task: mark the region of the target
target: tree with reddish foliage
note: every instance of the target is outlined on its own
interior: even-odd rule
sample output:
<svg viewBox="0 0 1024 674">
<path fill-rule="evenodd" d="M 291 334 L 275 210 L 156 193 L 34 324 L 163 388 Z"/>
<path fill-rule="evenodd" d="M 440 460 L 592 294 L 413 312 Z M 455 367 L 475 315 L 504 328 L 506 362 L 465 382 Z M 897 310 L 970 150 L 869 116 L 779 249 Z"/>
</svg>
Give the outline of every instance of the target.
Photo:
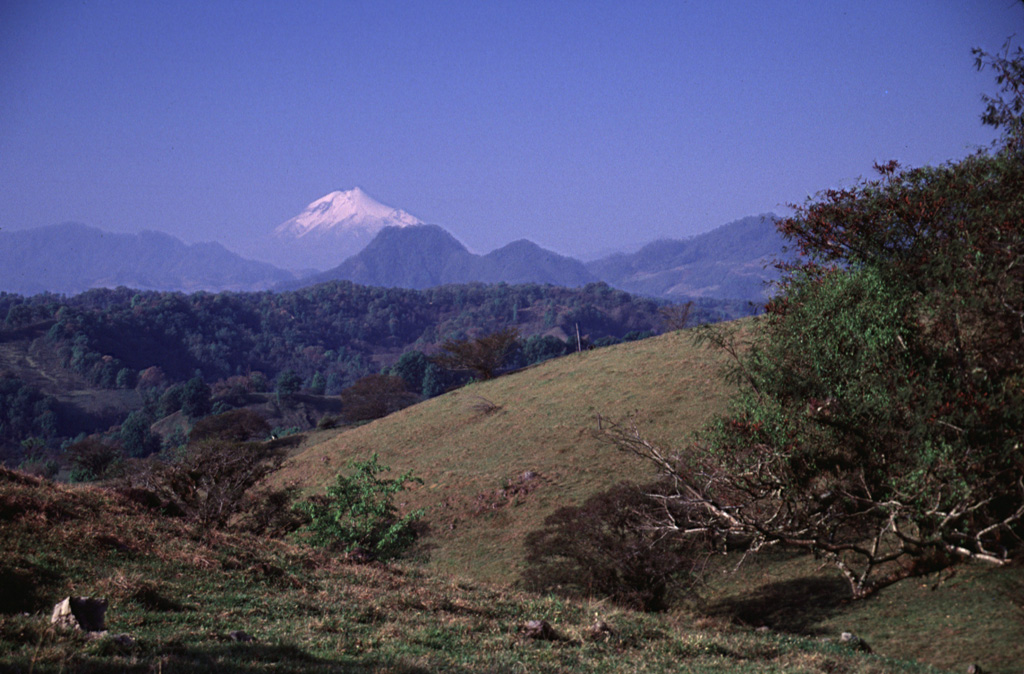
<svg viewBox="0 0 1024 674">
<path fill-rule="evenodd" d="M 514 327 L 506 328 L 478 338 L 463 340 L 448 340 L 441 345 L 441 353 L 432 359 L 437 365 L 451 370 L 471 372 L 482 380 L 492 379 L 505 364 L 510 356 L 519 338 L 518 330 Z"/>
<path fill-rule="evenodd" d="M 419 396 L 409 391 L 405 381 L 401 378 L 393 375 L 375 374 L 361 378 L 351 386 L 341 392 L 342 409 L 345 419 L 350 422 L 367 421 L 383 417 L 413 404 L 419 400 Z"/>
<path fill-rule="evenodd" d="M 788 266 L 778 294 L 756 325 L 747 351 L 736 349 L 729 332 L 711 328 L 701 333 L 704 340 L 730 349 L 740 390 L 729 413 L 708 427 L 697 444 L 681 456 L 668 456 L 626 424 L 607 427 L 604 434 L 623 448 L 653 461 L 677 481 L 676 499 L 693 505 L 704 514 L 702 533 L 743 534 L 754 546 L 777 543 L 803 547 L 833 562 L 849 581 L 853 597 L 865 597 L 887 584 L 973 559 L 1003 565 L 1024 554 L 1024 153 L 1020 119 L 1024 106 L 1024 52 L 1007 50 L 1000 56 L 979 53 L 979 64 L 997 70 L 1004 97 L 989 98 L 984 121 L 1000 128 L 1004 136 L 994 148 L 942 166 L 902 169 L 895 161 L 876 165 L 879 178 L 820 194 L 777 225 L 801 256 Z"/>
</svg>

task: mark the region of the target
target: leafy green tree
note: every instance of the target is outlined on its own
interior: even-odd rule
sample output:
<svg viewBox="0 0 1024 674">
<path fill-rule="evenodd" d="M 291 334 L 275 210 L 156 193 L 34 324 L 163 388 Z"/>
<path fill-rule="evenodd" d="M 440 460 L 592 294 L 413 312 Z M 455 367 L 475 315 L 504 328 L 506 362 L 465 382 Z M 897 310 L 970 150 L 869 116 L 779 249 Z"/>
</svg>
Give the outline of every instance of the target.
<svg viewBox="0 0 1024 674">
<path fill-rule="evenodd" d="M 325 393 L 326 385 L 326 380 L 323 375 L 323 374 L 318 371 L 312 377 L 309 387 L 310 392 L 317 395 L 322 395 Z"/>
<path fill-rule="evenodd" d="M 451 376 L 449 376 L 441 369 L 432 363 L 425 369 L 422 386 L 422 396 L 425 398 L 431 398 L 442 394 L 453 384 Z"/>
<path fill-rule="evenodd" d="M 397 361 L 386 373 L 403 379 L 410 391 L 421 391 L 423 386 L 423 379 L 427 369 L 433 364 L 421 351 L 413 350 L 402 354 Z"/>
<path fill-rule="evenodd" d="M 533 335 L 522 342 L 521 355 L 524 365 L 534 364 L 565 355 L 570 352 L 570 345 L 562 340 L 554 336 L 547 336 Z"/>
<path fill-rule="evenodd" d="M 184 386 L 179 384 L 170 387 L 161 394 L 157 407 L 157 412 L 159 416 L 164 417 L 179 411 L 182 407 Z"/>
<path fill-rule="evenodd" d="M 121 444 L 128 456 L 138 458 L 144 457 L 159 452 L 161 448 L 161 441 L 159 436 L 152 432 L 151 427 L 154 421 L 152 416 L 145 408 L 131 412 L 121 426 L 118 436 Z"/>
<path fill-rule="evenodd" d="M 452 383 L 452 375 L 443 371 L 422 352 L 414 350 L 403 354 L 386 373 L 403 378 L 410 391 L 417 392 L 424 398 L 431 398 L 444 392 Z"/>
<path fill-rule="evenodd" d="M 134 371 L 129 368 L 123 368 L 118 371 L 116 378 L 116 387 L 119 389 L 129 389 L 134 388 L 136 376 Z"/>
<path fill-rule="evenodd" d="M 369 460 L 352 462 L 353 475 L 337 475 L 335 483 L 327 488 L 326 495 L 299 503 L 296 507 L 311 519 L 306 528 L 311 544 L 344 552 L 360 552 L 382 561 L 392 559 L 406 552 L 418 537 L 417 523 L 425 513 L 422 508 L 401 516 L 394 502 L 394 495 L 402 491 L 410 483 L 423 484 L 408 471 L 393 479 L 380 478 L 380 474 L 389 471 L 388 467 L 381 465 L 375 453 Z"/>
<path fill-rule="evenodd" d="M 332 372 L 327 376 L 324 393 L 326 395 L 337 395 L 343 388 L 343 378 L 336 372 Z"/>
<path fill-rule="evenodd" d="M 699 505 L 703 531 L 745 536 L 754 546 L 779 542 L 806 548 L 834 563 L 847 579 L 854 597 L 862 597 L 901 579 L 938 570 L 972 559 L 1005 565 L 1024 554 L 1024 264 L 1024 148 L 1019 140 L 1024 99 L 1024 54 L 1018 49 L 1013 60 L 991 56 L 1009 99 L 985 117 L 1005 130 L 999 146 L 942 166 L 903 170 L 894 162 L 877 166 L 880 177 L 846 189 L 825 191 L 777 225 L 802 256 L 788 268 L 779 293 L 756 324 L 746 352 L 726 330 L 706 329 L 700 337 L 727 350 L 734 358 L 733 373 L 741 388 L 730 412 L 707 429 L 699 443 L 674 460 L 627 425 L 606 427 L 605 433 L 621 447 L 652 460 L 677 481 L 676 499 Z M 680 529 L 666 520 L 665 530 Z"/>
<path fill-rule="evenodd" d="M 212 405 L 212 393 L 210 388 L 199 375 L 189 380 L 182 389 L 181 411 L 190 419 L 198 419 L 210 413 Z"/>
<path fill-rule="evenodd" d="M 302 379 L 294 369 L 286 369 L 279 374 L 276 381 L 276 391 L 278 398 L 291 395 L 296 393 L 302 388 Z"/>
<path fill-rule="evenodd" d="M 4 372 L 0 377 L 0 444 L 4 441 L 16 443 L 33 436 L 53 438 L 57 431 L 56 399 L 43 394 L 20 379 Z"/>
</svg>

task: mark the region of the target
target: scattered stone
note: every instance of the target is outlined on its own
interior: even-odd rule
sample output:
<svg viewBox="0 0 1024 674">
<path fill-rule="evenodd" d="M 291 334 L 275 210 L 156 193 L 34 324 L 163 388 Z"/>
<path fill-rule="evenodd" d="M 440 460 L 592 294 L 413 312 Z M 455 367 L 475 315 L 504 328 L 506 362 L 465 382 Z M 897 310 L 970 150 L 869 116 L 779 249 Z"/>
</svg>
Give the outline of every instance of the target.
<svg viewBox="0 0 1024 674">
<path fill-rule="evenodd" d="M 51 618 L 51 623 L 64 628 L 81 630 L 85 632 L 105 632 L 105 615 L 108 605 L 107 599 L 96 599 L 88 597 L 67 597 L 55 606 Z"/>
<path fill-rule="evenodd" d="M 252 636 L 245 632 L 241 630 L 236 630 L 229 632 L 228 636 L 230 640 L 237 642 L 251 642 L 254 640 Z"/>
<path fill-rule="evenodd" d="M 555 631 L 547 621 L 543 620 L 530 620 L 523 626 L 522 631 L 525 637 L 531 639 L 551 641 L 556 641 L 561 639 L 560 635 Z"/>
<path fill-rule="evenodd" d="M 113 643 L 122 648 L 126 649 L 132 647 L 135 642 L 133 636 L 132 638 L 129 634 L 124 633 L 111 635 L 108 637 Z"/>
<path fill-rule="evenodd" d="M 594 640 L 601 640 L 606 641 L 614 635 L 614 630 L 604 620 L 598 619 L 590 629 L 589 634 L 590 638 Z"/>
<path fill-rule="evenodd" d="M 111 640 L 118 644 L 122 646 L 130 646 L 134 644 L 134 639 L 130 635 L 125 633 L 111 635 Z"/>
<path fill-rule="evenodd" d="M 850 632 L 842 632 L 840 636 L 840 643 L 859 651 L 870 653 L 873 651 L 868 644 L 861 638 Z"/>
</svg>

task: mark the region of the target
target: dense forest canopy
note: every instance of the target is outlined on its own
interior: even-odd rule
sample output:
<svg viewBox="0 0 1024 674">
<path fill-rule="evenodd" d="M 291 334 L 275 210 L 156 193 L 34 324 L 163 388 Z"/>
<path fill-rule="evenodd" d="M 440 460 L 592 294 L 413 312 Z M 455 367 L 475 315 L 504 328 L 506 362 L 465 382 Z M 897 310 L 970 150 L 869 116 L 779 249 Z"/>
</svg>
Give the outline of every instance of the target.
<svg viewBox="0 0 1024 674">
<path fill-rule="evenodd" d="M 435 395 L 452 383 L 437 371 L 412 373 L 409 357 L 418 353 L 432 355 L 446 342 L 479 338 L 506 328 L 514 328 L 522 338 L 505 367 L 520 367 L 585 346 L 598 346 L 657 332 L 664 326 L 663 302 L 635 297 L 597 282 L 575 290 L 547 285 L 476 284 L 443 286 L 426 290 L 369 287 L 336 280 L 290 292 L 184 293 L 99 288 L 69 298 L 48 293 L 29 297 L 0 293 L 0 342 L 30 341 L 33 349 L 95 389 L 138 390 L 148 402 L 147 417 L 154 421 L 179 409 L 205 410 L 210 403 L 187 391 L 204 383 L 211 385 L 214 396 L 275 389 L 284 396 L 302 390 L 318 395 L 336 395 L 361 379 L 397 365 L 415 394 Z M 0 432 L 0 439 L 14 446 L 30 436 L 51 440 L 63 434 L 56 404 L 43 393 L 59 395 L 60 391 L 37 391 L 7 370 L 3 396 L 13 401 Z M 716 321 L 749 313 L 753 308 L 741 302 L 703 301 L 693 305 L 692 322 Z M 0 357 L 0 373 L 9 369 Z"/>
<path fill-rule="evenodd" d="M 258 369 L 272 378 L 287 368 L 308 380 L 317 372 L 336 376 L 343 385 L 378 369 L 411 348 L 426 350 L 446 340 L 478 336 L 512 324 L 525 335 L 546 333 L 575 334 L 576 326 L 591 341 L 660 327 L 657 303 L 597 283 L 576 290 L 544 285 L 476 284 L 440 287 L 421 291 L 361 286 L 347 282 L 330 282 L 297 291 L 277 293 L 201 293 L 139 292 L 124 288 L 94 290 L 68 298 L 46 294 L 28 298 L 0 293 L 0 314 L 8 331 L 36 323 L 50 322 L 47 338 L 60 345 L 66 364 L 101 387 L 116 387 L 118 373 L 125 368 L 137 372 L 156 365 L 173 381 L 185 380 L 198 371 L 209 381 Z M 710 321 L 741 315 L 749 310 L 740 303 L 707 302 L 698 306 L 696 320 Z"/>
</svg>

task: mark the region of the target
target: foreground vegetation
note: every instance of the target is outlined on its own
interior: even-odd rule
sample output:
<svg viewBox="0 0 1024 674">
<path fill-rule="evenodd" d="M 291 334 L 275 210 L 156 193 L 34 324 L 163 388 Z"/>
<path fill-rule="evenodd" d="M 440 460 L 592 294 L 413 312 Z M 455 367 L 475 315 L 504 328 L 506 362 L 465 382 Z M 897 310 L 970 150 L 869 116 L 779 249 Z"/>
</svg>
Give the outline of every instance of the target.
<svg viewBox="0 0 1024 674">
<path fill-rule="evenodd" d="M 727 332 L 711 326 L 704 336 L 733 356 L 732 376 L 741 386 L 729 409 L 694 441 L 667 452 L 625 422 L 608 431 L 611 441 L 657 465 L 673 488 L 662 500 L 683 510 L 653 516 L 646 524 L 671 536 L 742 539 L 753 549 L 773 544 L 801 547 L 828 561 L 846 578 L 853 598 L 867 597 L 887 585 L 975 560 L 1002 567 L 1024 558 L 1024 194 L 1024 49 L 1006 46 L 1003 55 L 978 54 L 978 68 L 993 67 L 1002 94 L 989 99 L 984 121 L 1004 132 L 995 147 L 937 167 L 901 169 L 895 161 L 875 166 L 881 177 L 840 190 L 827 190 L 777 225 L 800 252 L 743 351 Z"/>
<path fill-rule="evenodd" d="M 0 565 L 3 612 L 0 616 L 0 669 L 25 672 L 262 672 L 460 672 L 573 671 L 620 672 L 680 670 L 699 672 L 932 672 L 933 668 L 857 651 L 838 642 L 731 626 L 725 621 L 679 612 L 666 616 L 635 613 L 600 601 L 569 601 L 430 574 L 414 565 L 355 564 L 333 555 L 283 542 L 194 529 L 180 520 L 159 517 L 124 496 L 96 487 L 68 487 L 5 470 L 0 473 L 0 543 L 6 552 Z M 69 594 L 107 597 L 109 636 L 94 639 L 53 629 L 47 620 L 52 603 Z M 530 639 L 523 627 L 531 620 L 547 620 L 559 637 L 552 641 Z M 592 630 L 599 619 L 611 630 Z"/>
</svg>

